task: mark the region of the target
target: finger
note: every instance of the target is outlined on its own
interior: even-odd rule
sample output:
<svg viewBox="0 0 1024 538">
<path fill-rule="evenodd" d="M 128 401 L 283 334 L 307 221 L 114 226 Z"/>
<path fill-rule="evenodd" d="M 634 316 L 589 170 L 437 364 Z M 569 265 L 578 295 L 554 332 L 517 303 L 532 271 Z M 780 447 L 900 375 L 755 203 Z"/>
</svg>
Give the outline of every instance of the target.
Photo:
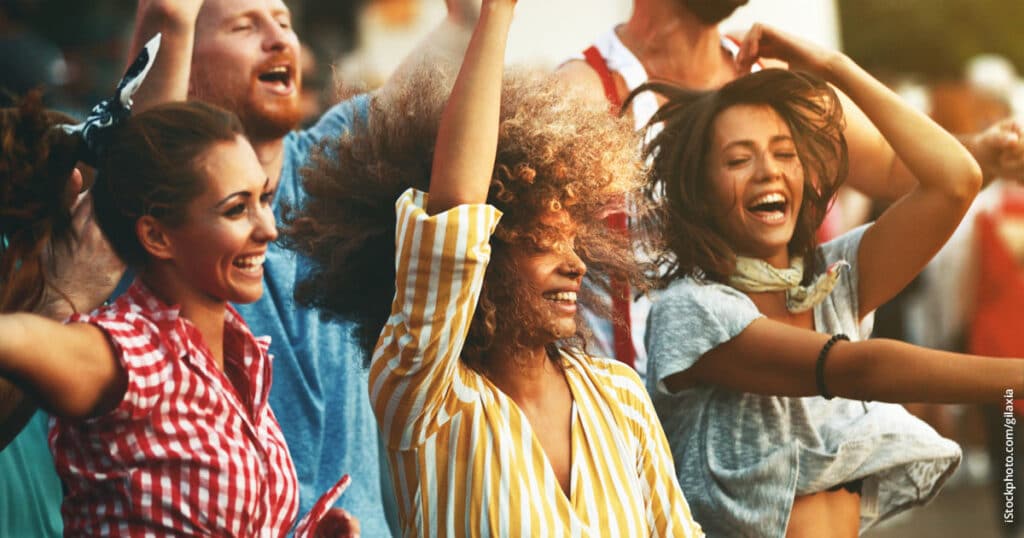
<svg viewBox="0 0 1024 538">
<path fill-rule="evenodd" d="M 1005 157 L 999 160 L 999 165 L 998 176 L 1003 178 L 1020 182 L 1024 181 L 1024 155 L 1017 155 Z"/>
<path fill-rule="evenodd" d="M 748 32 L 741 44 L 736 60 L 739 72 L 744 73 L 748 72 L 753 64 L 759 56 L 759 46 L 761 37 L 763 30 L 763 26 L 759 23 L 755 23 Z"/>
<path fill-rule="evenodd" d="M 64 201 L 65 205 L 73 210 L 76 202 L 82 190 L 84 184 L 84 180 L 81 172 L 76 166 L 70 174 L 65 188 Z"/>
</svg>

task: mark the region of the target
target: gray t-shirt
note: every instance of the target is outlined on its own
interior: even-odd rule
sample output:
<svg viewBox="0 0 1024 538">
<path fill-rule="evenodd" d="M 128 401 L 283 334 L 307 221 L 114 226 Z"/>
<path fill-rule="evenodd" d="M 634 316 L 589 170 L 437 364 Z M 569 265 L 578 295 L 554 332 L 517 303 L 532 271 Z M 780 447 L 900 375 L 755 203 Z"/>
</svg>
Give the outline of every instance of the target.
<svg viewBox="0 0 1024 538">
<path fill-rule="evenodd" d="M 739 334 L 762 315 L 748 296 L 729 286 L 684 278 L 670 285 L 653 305 L 647 333 L 649 360 L 648 389 L 673 451 L 679 482 L 696 519 L 710 536 L 785 536 L 794 497 L 818 492 L 862 478 L 861 531 L 907 508 L 927 502 L 934 497 L 960 461 L 960 448 L 898 405 L 816 397 L 776 397 L 737 392 L 714 386 L 702 385 L 676 393 L 668 393 L 662 380 L 691 367 L 702 355 Z M 814 323 L 819 333 L 845 333 L 853 340 L 863 340 L 871 331 L 858 320 L 857 279 L 857 253 L 866 224 L 820 247 L 827 264 L 843 259 L 851 263 L 828 298 L 813 309 Z"/>
</svg>

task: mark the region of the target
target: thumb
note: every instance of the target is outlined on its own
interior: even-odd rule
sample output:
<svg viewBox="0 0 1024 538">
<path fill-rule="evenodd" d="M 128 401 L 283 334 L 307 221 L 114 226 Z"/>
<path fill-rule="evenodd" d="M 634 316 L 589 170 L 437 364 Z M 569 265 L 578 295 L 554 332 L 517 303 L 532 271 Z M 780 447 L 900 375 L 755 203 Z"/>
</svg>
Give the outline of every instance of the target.
<svg viewBox="0 0 1024 538">
<path fill-rule="evenodd" d="M 736 56 L 736 63 L 740 73 L 748 73 L 752 66 L 757 60 L 760 54 L 760 43 L 763 33 L 763 26 L 759 23 L 753 25 L 744 38 L 740 46 L 740 49 Z"/>
</svg>

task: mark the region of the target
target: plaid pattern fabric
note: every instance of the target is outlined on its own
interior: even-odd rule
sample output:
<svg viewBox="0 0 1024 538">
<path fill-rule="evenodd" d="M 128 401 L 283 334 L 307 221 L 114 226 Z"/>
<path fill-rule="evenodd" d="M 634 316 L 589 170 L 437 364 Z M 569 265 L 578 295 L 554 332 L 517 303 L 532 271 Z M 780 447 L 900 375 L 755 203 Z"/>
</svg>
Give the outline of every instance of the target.
<svg viewBox="0 0 1024 538">
<path fill-rule="evenodd" d="M 58 472 L 68 489 L 62 509 L 67 535 L 153 536 L 157 535 L 280 536 L 288 531 L 296 517 L 298 501 L 297 482 L 293 465 L 278 424 L 267 402 L 271 380 L 271 359 L 268 354 L 269 338 L 256 339 L 232 307 L 226 309 L 224 343 L 225 368 L 240 385 L 239 391 L 217 367 L 198 330 L 174 308 L 163 304 L 138 281 L 113 304 L 87 315 L 74 315 L 68 322 L 88 322 L 104 330 L 129 378 L 121 403 L 107 414 L 83 421 L 53 420 L 49 440 Z"/>
</svg>

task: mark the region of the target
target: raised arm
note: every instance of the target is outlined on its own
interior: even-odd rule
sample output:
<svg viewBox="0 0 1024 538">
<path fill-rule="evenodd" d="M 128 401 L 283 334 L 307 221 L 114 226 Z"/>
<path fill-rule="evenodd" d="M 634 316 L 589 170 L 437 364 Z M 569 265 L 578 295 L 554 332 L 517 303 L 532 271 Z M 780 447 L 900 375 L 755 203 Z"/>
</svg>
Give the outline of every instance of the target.
<svg viewBox="0 0 1024 538">
<path fill-rule="evenodd" d="M 868 116 L 861 110 L 855 102 L 840 91 L 839 93 L 846 119 L 845 133 L 850 156 L 848 184 L 870 197 L 888 202 L 894 202 L 911 191 L 919 183 L 915 173 L 901 158 Z M 1007 118 L 980 132 L 954 135 L 981 166 L 984 185 L 999 177 L 1024 183 L 1024 137 L 1021 124 L 1011 118 Z M 737 61 L 744 72 L 765 53 L 759 50 L 757 41 L 767 30 L 775 35 L 779 32 L 757 24 L 747 35 Z M 796 59 L 793 68 L 809 68 Z M 785 58 L 787 63 L 794 58 Z"/>
<path fill-rule="evenodd" d="M 501 214 L 493 207 L 485 204 L 496 155 L 504 48 L 515 0 L 489 0 L 485 3 L 455 86 L 442 115 L 430 181 L 429 199 L 411 189 L 396 204 L 396 292 L 392 305 L 392 313 L 376 344 L 370 372 L 371 399 L 387 446 L 403 449 L 423 441 L 436 421 L 430 419 L 456 385 L 462 349 L 476 307 L 490 253 L 490 237 Z"/>
<path fill-rule="evenodd" d="M 435 214 L 462 204 L 485 203 L 497 151 L 499 112 L 505 48 L 515 0 L 485 0 L 481 7 L 481 13 L 452 92 L 441 119 L 432 167 L 427 213 Z"/>
<path fill-rule="evenodd" d="M 821 76 L 845 93 L 874 124 L 912 176 L 920 181 L 909 194 L 891 207 L 864 236 L 858 256 L 859 268 L 859 308 L 862 317 L 890 299 L 913 279 L 953 233 L 981 185 L 982 175 L 977 163 L 961 143 L 923 114 L 915 110 L 842 53 L 826 50 L 769 27 L 754 25 L 744 44 L 741 60 L 759 56 L 777 57 L 787 60 L 793 68 L 806 70 Z M 851 161 L 860 157 L 854 156 L 851 149 Z"/>
<path fill-rule="evenodd" d="M 38 315 L 19 313 L 0 315 L 0 376 L 33 394 L 40 405 L 55 415 L 72 418 L 88 418 L 114 407 L 125 390 L 126 375 L 116 359 L 110 344 L 102 331 L 93 325 L 78 323 L 65 325 Z"/>
<path fill-rule="evenodd" d="M 140 112 L 160 103 L 187 100 L 188 94 L 190 73 L 197 19 L 204 0 L 139 0 L 128 58 L 128 62 L 134 59 L 147 41 L 155 34 L 162 33 L 162 44 L 160 53 L 149 73 L 146 82 L 134 96 L 134 112 Z"/>
</svg>

